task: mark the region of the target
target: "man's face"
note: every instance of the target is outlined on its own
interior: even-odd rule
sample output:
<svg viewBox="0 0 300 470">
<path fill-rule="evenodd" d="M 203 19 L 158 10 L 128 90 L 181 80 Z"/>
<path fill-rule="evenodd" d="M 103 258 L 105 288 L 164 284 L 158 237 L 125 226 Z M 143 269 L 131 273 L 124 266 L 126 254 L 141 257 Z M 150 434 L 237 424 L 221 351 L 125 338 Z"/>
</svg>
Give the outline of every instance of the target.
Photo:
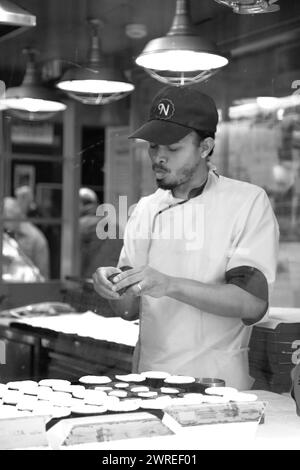
<svg viewBox="0 0 300 470">
<path fill-rule="evenodd" d="M 201 144 L 200 146 L 195 132 L 191 132 L 181 140 L 171 145 L 160 145 L 153 143 L 149 143 L 149 154 L 158 187 L 165 189 L 173 189 L 181 185 L 188 184 L 194 180 L 196 181 L 204 171 L 206 167 L 205 160 L 201 156 Z"/>
<path fill-rule="evenodd" d="M 20 223 L 19 219 L 23 216 L 20 210 L 16 205 L 9 202 L 4 203 L 3 217 L 8 218 L 12 220 L 5 220 L 3 224 L 5 229 L 10 232 L 18 232 L 20 228 Z"/>
</svg>

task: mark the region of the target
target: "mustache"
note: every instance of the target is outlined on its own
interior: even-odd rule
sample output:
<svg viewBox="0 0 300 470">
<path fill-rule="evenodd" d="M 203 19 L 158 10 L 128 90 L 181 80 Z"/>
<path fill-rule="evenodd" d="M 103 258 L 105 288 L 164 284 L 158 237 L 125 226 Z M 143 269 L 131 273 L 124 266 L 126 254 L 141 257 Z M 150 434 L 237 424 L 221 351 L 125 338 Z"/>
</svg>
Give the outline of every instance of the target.
<svg viewBox="0 0 300 470">
<path fill-rule="evenodd" d="M 168 172 L 170 171 L 166 168 L 162 166 L 157 164 L 153 164 L 152 166 L 152 170 L 154 171 L 158 171 L 162 170 L 163 171 Z"/>
</svg>

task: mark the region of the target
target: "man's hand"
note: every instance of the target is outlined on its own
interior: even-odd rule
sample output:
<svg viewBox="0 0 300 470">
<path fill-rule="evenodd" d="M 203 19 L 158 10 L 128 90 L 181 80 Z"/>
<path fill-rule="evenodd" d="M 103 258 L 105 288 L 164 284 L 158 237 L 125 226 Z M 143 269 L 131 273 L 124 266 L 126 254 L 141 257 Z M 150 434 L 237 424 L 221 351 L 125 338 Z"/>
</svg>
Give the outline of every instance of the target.
<svg viewBox="0 0 300 470">
<path fill-rule="evenodd" d="M 107 299 L 116 300 L 120 299 L 120 295 L 112 290 L 114 283 L 108 280 L 109 276 L 115 273 L 122 273 L 122 271 L 115 267 L 99 267 L 93 275 L 93 282 L 95 291 L 101 296 Z"/>
<path fill-rule="evenodd" d="M 125 295 L 129 294 L 137 296 L 144 295 L 148 295 L 157 298 L 162 297 L 167 295 L 169 285 L 170 277 L 148 266 L 142 266 L 144 267 L 135 268 L 122 272 L 113 279 L 114 285 L 112 289 L 114 292 L 118 292 L 123 288 L 128 288 Z"/>
</svg>

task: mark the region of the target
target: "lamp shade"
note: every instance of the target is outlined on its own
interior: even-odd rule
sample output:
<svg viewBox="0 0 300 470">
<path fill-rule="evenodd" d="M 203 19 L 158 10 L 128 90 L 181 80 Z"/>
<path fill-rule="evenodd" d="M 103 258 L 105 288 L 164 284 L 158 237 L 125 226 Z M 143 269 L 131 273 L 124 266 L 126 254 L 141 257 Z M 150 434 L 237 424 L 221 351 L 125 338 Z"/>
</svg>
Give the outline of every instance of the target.
<svg viewBox="0 0 300 470">
<path fill-rule="evenodd" d="M 134 90 L 134 85 L 127 80 L 121 70 L 108 66 L 100 55 L 99 38 L 98 30 L 101 23 L 99 19 L 93 19 L 89 21 L 92 31 L 91 48 L 87 64 L 74 67 L 67 70 L 57 84 L 58 88 L 66 92 L 70 97 L 87 104 L 105 104 L 119 99 L 124 97 L 129 93 Z"/>
<path fill-rule="evenodd" d="M 232 8 L 233 12 L 239 14 L 256 14 L 277 12 L 280 10 L 280 6 L 274 4 L 279 0 L 219 0 L 214 0 L 218 3 Z"/>
<path fill-rule="evenodd" d="M 66 105 L 59 98 L 57 91 L 53 90 L 42 85 L 39 72 L 35 62 L 36 51 L 31 49 L 25 49 L 23 52 L 27 54 L 28 58 L 25 75 L 21 86 L 8 88 L 2 101 L 10 113 L 11 114 L 19 118 L 27 120 L 42 120 L 50 118 L 57 113 L 66 109 Z"/>
<path fill-rule="evenodd" d="M 192 24 L 190 14 L 190 5 L 188 0 L 177 0 L 176 5 L 176 11 L 172 26 L 166 36 L 154 39 L 147 44 L 142 52 L 136 59 L 137 65 L 142 66 L 151 75 L 158 80 L 172 84 L 185 84 L 202 81 L 206 79 L 222 67 L 228 64 L 228 59 L 225 55 L 220 53 L 217 47 L 213 42 L 198 35 Z"/>
<path fill-rule="evenodd" d="M 19 33 L 24 32 L 28 29 L 36 26 L 36 16 L 30 13 L 11 2 L 7 0 L 0 0 L 0 41 L 10 38 L 14 36 Z"/>
</svg>

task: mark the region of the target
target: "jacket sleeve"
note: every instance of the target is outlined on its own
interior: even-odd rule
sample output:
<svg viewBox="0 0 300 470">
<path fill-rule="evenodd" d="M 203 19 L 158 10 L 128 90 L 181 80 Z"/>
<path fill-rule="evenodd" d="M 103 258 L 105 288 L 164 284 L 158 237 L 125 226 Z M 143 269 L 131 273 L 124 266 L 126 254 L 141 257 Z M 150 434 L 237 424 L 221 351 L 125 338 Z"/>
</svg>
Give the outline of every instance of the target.
<svg viewBox="0 0 300 470">
<path fill-rule="evenodd" d="M 251 201 L 248 200 L 241 208 L 238 215 L 236 223 L 234 236 L 228 256 L 228 260 L 226 268 L 227 278 L 229 271 L 246 266 L 260 271 L 267 281 L 269 288 L 273 286 L 275 281 L 279 244 L 279 231 L 278 224 L 269 200 L 264 190 L 261 189 Z M 253 269 L 253 273 L 257 272 Z"/>
</svg>

